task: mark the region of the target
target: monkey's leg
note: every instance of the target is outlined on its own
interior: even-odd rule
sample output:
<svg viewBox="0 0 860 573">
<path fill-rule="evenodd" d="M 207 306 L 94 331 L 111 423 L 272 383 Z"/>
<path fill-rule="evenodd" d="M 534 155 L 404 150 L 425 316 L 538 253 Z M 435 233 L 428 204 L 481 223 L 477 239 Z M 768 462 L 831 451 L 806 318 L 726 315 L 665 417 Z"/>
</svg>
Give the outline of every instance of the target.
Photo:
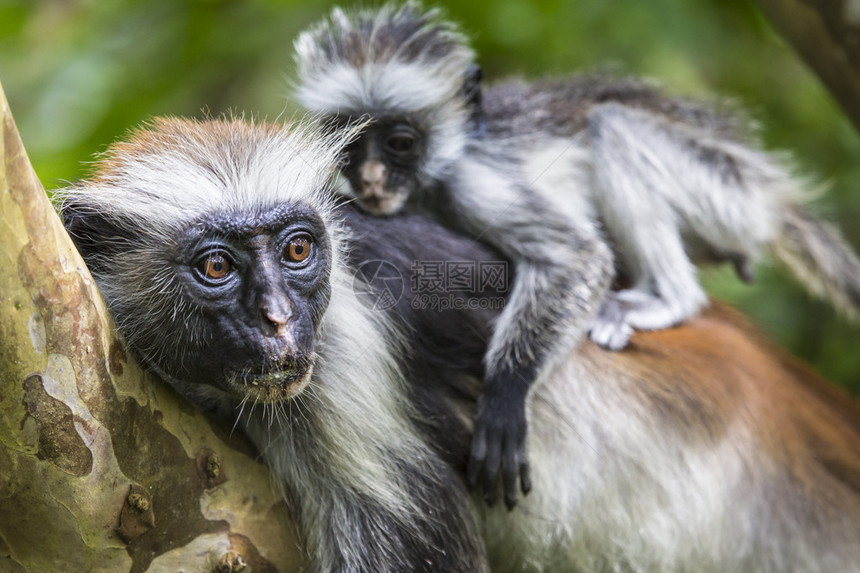
<svg viewBox="0 0 860 573">
<path fill-rule="evenodd" d="M 479 398 L 468 475 L 473 488 L 480 484 L 489 503 L 497 499 L 498 482 L 501 477 L 507 506 L 516 503 L 518 477 L 523 493 L 529 490 L 528 465 L 526 450 L 526 398 L 533 384 L 577 343 L 590 325 L 613 276 L 612 253 L 598 233 L 575 228 L 567 218 L 554 211 L 539 194 L 518 182 L 519 170 L 509 174 L 510 165 L 483 155 L 461 159 L 450 191 L 454 212 L 461 216 L 463 225 L 514 262 L 515 272 L 513 287 L 505 308 L 495 323 L 485 359 L 486 370 L 484 387 Z"/>
<path fill-rule="evenodd" d="M 639 120 L 637 113 L 617 104 L 606 104 L 595 108 L 589 115 L 588 137 L 593 155 L 593 196 L 609 233 L 614 241 L 625 269 L 634 279 L 634 289 L 611 294 L 605 308 L 592 332 L 596 342 L 608 346 L 604 332 L 611 329 L 611 324 L 620 320 L 637 329 L 650 330 L 670 327 L 694 315 L 706 302 L 706 296 L 697 279 L 695 269 L 686 252 L 681 237 L 681 227 L 686 224 L 683 213 L 675 208 L 673 197 L 682 198 L 690 194 L 671 168 L 671 162 L 677 160 L 677 150 L 667 143 L 667 137 L 652 137 L 655 128 Z"/>
</svg>

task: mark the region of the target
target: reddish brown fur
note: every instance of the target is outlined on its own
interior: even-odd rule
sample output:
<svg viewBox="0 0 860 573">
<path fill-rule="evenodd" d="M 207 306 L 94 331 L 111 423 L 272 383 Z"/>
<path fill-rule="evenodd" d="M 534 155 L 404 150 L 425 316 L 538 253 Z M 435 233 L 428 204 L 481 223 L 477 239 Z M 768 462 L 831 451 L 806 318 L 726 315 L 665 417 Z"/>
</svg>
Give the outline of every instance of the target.
<svg viewBox="0 0 860 573">
<path fill-rule="evenodd" d="M 127 139 L 111 144 L 96 165 L 90 178 L 94 183 L 101 183 L 122 170 L 128 160 L 160 154 L 170 150 L 173 146 L 180 145 L 187 148 L 188 141 L 198 142 L 207 147 L 227 147 L 234 145 L 241 147 L 258 140 L 262 136 L 288 130 L 282 125 L 264 123 L 252 123 L 241 116 L 199 120 L 169 117 L 159 117 L 137 128 L 131 130 Z M 206 129 L 200 129 L 204 124 Z"/>
<path fill-rule="evenodd" d="M 772 468 L 777 484 L 786 486 L 787 491 L 804 491 L 809 502 L 829 508 L 842 517 L 851 516 L 860 524 L 860 402 L 766 340 L 737 312 L 717 303 L 712 309 L 681 327 L 662 331 L 636 334 L 628 351 L 609 354 L 590 345 L 582 351 L 607 371 L 615 370 L 637 381 L 630 390 L 641 392 L 642 402 L 654 412 L 655 418 L 665 422 L 667 432 L 674 432 L 692 443 L 713 443 L 730 424 L 742 423 L 749 429 L 764 467 Z"/>
</svg>

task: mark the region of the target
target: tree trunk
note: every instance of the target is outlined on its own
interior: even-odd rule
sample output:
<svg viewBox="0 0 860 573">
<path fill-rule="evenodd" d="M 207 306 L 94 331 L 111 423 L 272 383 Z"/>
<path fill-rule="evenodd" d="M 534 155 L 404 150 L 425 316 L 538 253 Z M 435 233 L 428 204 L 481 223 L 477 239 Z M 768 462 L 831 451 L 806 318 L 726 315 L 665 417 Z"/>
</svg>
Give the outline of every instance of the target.
<svg viewBox="0 0 860 573">
<path fill-rule="evenodd" d="M 756 0 L 756 3 L 780 33 L 797 51 L 818 76 L 839 103 L 856 128 L 860 131 L 860 3 L 856 0 Z"/>
<path fill-rule="evenodd" d="M 17 572 L 84 571 L 240 571 L 287 571 L 298 569 L 299 555 L 285 505 L 269 482 L 267 471 L 247 444 L 211 423 L 161 381 L 142 371 L 113 329 L 101 297 L 31 167 L 0 86 L 0 284 L 0 569 Z"/>
</svg>

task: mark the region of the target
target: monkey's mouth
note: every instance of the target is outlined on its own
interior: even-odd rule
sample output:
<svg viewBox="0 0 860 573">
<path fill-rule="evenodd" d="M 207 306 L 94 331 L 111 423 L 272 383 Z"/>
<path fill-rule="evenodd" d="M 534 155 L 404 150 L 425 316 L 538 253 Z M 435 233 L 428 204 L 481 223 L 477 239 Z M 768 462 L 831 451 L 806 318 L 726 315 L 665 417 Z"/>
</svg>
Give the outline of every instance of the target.
<svg viewBox="0 0 860 573">
<path fill-rule="evenodd" d="M 406 201 L 406 194 L 402 193 L 385 194 L 384 196 L 365 194 L 358 199 L 358 203 L 363 210 L 372 215 L 377 216 L 391 215 L 397 213 Z"/>
<path fill-rule="evenodd" d="M 308 385 L 312 377 L 316 357 L 308 357 L 297 361 L 284 364 L 279 367 L 263 373 L 247 372 L 238 373 L 229 378 L 228 384 L 237 395 L 248 398 L 260 403 L 269 403 L 288 400 L 300 394 Z"/>
</svg>

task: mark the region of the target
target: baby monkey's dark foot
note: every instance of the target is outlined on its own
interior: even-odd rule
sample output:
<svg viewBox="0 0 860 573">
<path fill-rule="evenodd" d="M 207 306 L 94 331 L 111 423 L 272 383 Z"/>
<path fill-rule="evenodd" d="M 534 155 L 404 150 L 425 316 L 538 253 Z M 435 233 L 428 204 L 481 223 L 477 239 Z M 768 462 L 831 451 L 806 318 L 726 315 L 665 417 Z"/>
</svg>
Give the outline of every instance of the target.
<svg viewBox="0 0 860 573">
<path fill-rule="evenodd" d="M 510 510 L 518 503 L 518 486 L 523 495 L 528 494 L 531 489 L 530 473 L 526 448 L 526 436 L 525 397 L 514 399 L 519 403 L 512 403 L 510 396 L 493 398 L 483 395 L 478 399 L 478 410 L 467 473 L 469 487 L 474 491 L 483 491 L 485 502 L 491 507 L 498 501 L 500 476 L 506 507 Z"/>
<path fill-rule="evenodd" d="M 734 254 L 729 257 L 737 275 L 745 284 L 753 284 L 755 281 L 755 271 L 754 266 L 750 261 L 748 257 L 738 254 Z"/>
</svg>

